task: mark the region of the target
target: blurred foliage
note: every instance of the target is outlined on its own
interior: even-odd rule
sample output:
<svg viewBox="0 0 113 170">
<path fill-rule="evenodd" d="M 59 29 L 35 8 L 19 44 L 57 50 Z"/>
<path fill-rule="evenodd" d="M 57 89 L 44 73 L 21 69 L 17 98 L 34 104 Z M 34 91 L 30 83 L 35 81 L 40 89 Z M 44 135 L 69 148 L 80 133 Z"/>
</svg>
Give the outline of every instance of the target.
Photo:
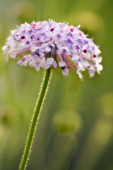
<svg viewBox="0 0 113 170">
<path fill-rule="evenodd" d="M 63 77 L 60 70 L 58 68 L 54 73 L 53 80 L 50 89 L 39 123 L 29 163 L 27 169 L 30 170 L 113 170 L 113 90 L 113 44 L 112 31 L 113 33 L 113 24 L 112 20 L 113 12 L 113 0 L 31 0 L 0 0 L 0 46 L 4 46 L 5 40 L 9 33 L 9 30 L 26 21 L 30 22 L 33 20 L 45 20 L 50 18 L 59 21 L 67 22 L 73 25 L 81 25 L 81 29 L 92 38 L 93 36 L 95 42 L 100 45 L 102 52 L 104 69 L 100 75 L 96 75 L 93 79 L 89 79 L 87 73 L 84 74 L 84 81 L 82 82 L 72 70 L 67 78 Z M 29 68 L 19 68 L 13 61 L 6 62 L 1 49 L 0 54 L 1 55 L 0 62 L 0 170 L 14 170 L 18 169 L 19 164 L 24 146 L 34 105 L 39 89 L 44 72 L 42 69 L 39 73 Z"/>
</svg>

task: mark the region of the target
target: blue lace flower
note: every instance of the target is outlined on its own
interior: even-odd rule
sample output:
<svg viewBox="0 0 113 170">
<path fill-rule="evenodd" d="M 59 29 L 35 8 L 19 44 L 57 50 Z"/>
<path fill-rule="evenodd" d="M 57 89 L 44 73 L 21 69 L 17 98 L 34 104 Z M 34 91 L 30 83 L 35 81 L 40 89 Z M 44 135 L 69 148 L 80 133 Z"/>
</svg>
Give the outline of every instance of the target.
<svg viewBox="0 0 113 170">
<path fill-rule="evenodd" d="M 32 22 L 31 24 L 25 23 L 21 25 L 11 32 L 11 36 L 8 37 L 6 44 L 3 48 L 4 53 L 6 54 L 7 58 L 12 58 L 16 60 L 18 65 L 21 66 L 28 66 L 33 67 L 38 71 L 42 68 L 43 68 L 47 69 L 51 67 L 55 68 L 60 67 L 62 70 L 63 75 L 67 76 L 69 72 L 69 68 L 76 72 L 82 80 L 82 71 L 88 70 L 90 77 L 94 76 L 95 72 L 100 73 L 103 67 L 101 66 L 102 57 L 99 57 L 100 51 L 98 47 L 98 46 L 93 43 L 92 39 L 88 38 L 87 37 L 83 32 L 79 30 L 80 26 L 74 27 L 75 26 L 70 26 L 66 23 L 59 23 L 52 21 L 54 20 L 48 20 L 50 21 Z"/>
</svg>

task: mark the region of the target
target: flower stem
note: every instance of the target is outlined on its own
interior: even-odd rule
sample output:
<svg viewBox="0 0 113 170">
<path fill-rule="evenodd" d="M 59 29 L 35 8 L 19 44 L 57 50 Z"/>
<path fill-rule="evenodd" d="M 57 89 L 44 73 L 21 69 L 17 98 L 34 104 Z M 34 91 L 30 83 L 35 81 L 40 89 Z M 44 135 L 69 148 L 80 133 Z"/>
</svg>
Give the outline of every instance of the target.
<svg viewBox="0 0 113 170">
<path fill-rule="evenodd" d="M 19 170 L 25 170 L 25 168 L 26 168 L 29 157 L 32 147 L 34 137 L 36 129 L 37 124 L 39 119 L 43 104 L 44 104 L 44 101 L 46 97 L 48 90 L 48 88 L 49 86 L 52 73 L 52 69 L 51 68 L 47 70 L 44 77 L 40 90 L 39 95 L 37 100 L 36 105 L 32 119 L 30 126 L 29 133 L 28 131 L 28 136 L 26 142 L 26 143 L 22 157 L 22 159 L 20 165 Z"/>
</svg>

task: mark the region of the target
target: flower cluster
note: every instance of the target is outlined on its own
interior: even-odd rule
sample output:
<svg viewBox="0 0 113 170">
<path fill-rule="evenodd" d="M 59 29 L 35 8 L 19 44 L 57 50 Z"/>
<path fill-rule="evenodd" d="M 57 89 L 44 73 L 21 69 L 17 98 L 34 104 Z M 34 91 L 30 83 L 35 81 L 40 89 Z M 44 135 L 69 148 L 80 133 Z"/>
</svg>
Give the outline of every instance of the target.
<svg viewBox="0 0 113 170">
<path fill-rule="evenodd" d="M 101 69 L 102 71 L 102 66 L 100 63 L 102 59 L 103 58 L 99 57 L 100 51 L 98 47 L 98 46 L 93 43 L 92 39 L 88 38 L 87 37 L 83 32 L 79 30 L 79 26 L 75 27 L 74 26 L 70 26 L 66 23 L 58 23 L 51 20 L 47 21 L 35 22 L 30 23 L 32 24 L 25 23 L 21 25 L 11 32 L 11 36 L 8 37 L 6 44 L 3 48 L 4 53 L 6 54 L 7 58 L 12 58 L 16 60 L 17 60 L 17 64 L 20 66 L 28 66 L 33 67 L 38 71 L 42 68 L 49 69 L 47 68 L 54 67 L 52 68 L 60 67 L 62 70 L 63 75 L 67 76 L 69 72 L 69 68 L 73 70 L 78 74 L 81 79 L 83 77 L 82 76 L 81 72 L 85 70 L 85 69 L 88 70 L 90 77 L 93 77 L 95 73 L 96 72 L 100 73 Z"/>
</svg>

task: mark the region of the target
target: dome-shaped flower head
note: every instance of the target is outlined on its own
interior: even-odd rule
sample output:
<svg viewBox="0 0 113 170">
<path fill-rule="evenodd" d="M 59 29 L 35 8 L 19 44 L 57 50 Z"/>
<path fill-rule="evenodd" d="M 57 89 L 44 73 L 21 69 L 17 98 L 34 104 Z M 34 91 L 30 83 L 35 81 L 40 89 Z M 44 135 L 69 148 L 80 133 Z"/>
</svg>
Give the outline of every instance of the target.
<svg viewBox="0 0 113 170">
<path fill-rule="evenodd" d="M 33 67 L 38 71 L 42 68 L 43 68 L 47 69 L 51 67 L 55 68 L 60 67 L 64 76 L 68 75 L 70 68 L 78 74 L 81 79 L 82 77 L 81 71 L 88 70 L 90 77 L 93 77 L 95 73 L 96 72 L 100 73 L 101 69 L 102 71 L 102 66 L 100 63 L 102 59 L 103 58 L 99 57 L 100 51 L 98 47 L 98 46 L 93 43 L 92 39 L 88 38 L 87 37 L 83 32 L 79 30 L 79 26 L 75 27 L 74 26 L 70 26 L 66 23 L 58 23 L 51 20 L 47 21 L 35 22 L 30 23 L 32 24 L 25 23 L 21 25 L 11 32 L 11 36 L 8 37 L 6 44 L 3 48 L 4 53 L 6 54 L 7 58 L 12 58 L 16 60 L 18 65 L 21 66 L 28 66 Z"/>
</svg>

